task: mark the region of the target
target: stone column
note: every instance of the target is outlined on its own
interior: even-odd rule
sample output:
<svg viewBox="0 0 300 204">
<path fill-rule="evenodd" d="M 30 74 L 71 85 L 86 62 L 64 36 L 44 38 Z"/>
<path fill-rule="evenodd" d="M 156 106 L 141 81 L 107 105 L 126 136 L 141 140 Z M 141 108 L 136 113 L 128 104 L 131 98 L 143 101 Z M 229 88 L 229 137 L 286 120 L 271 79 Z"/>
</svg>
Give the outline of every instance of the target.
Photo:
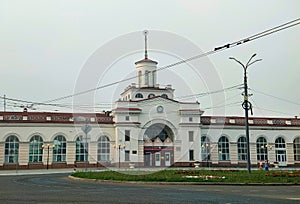
<svg viewBox="0 0 300 204">
<path fill-rule="evenodd" d="M 68 141 L 66 147 L 67 148 L 66 151 L 66 159 L 67 165 L 71 164 L 75 164 L 74 163 L 76 159 L 75 156 L 76 158 L 76 145 L 75 141 Z"/>
<path fill-rule="evenodd" d="M 294 160 L 294 156 L 293 143 L 287 143 L 286 146 L 286 156 L 287 162 L 286 160 L 287 165 L 294 165 L 295 161 Z"/>
<path fill-rule="evenodd" d="M 257 161 L 257 156 L 256 143 L 250 143 L 250 160 L 251 164 L 256 164 L 260 161 Z"/>
<path fill-rule="evenodd" d="M 4 162 L 5 152 L 4 148 L 5 150 L 5 142 L 0 142 L 0 166 L 3 166 Z"/>
<path fill-rule="evenodd" d="M 95 142 L 91 142 L 90 141 L 88 150 L 89 156 L 89 163 L 92 164 L 96 164 L 98 159 L 97 156 L 97 141 L 93 141 Z"/>
<path fill-rule="evenodd" d="M 272 146 L 272 148 L 267 148 L 268 154 L 268 160 L 269 164 L 273 164 L 274 162 L 275 161 L 276 161 L 275 147 L 274 143 L 269 143 L 270 146 Z"/>
<path fill-rule="evenodd" d="M 18 161 L 19 165 L 28 165 L 29 155 L 29 142 L 20 142 L 19 145 L 19 153 L 18 157 L 19 155 Z"/>
<path fill-rule="evenodd" d="M 218 164 L 219 159 L 218 158 L 218 143 L 211 143 L 211 150 L 210 148 L 211 154 L 211 158 L 212 164 Z"/>
<path fill-rule="evenodd" d="M 230 143 L 229 148 L 230 154 L 230 158 L 231 164 L 238 164 L 238 152 L 237 143 Z"/>
</svg>

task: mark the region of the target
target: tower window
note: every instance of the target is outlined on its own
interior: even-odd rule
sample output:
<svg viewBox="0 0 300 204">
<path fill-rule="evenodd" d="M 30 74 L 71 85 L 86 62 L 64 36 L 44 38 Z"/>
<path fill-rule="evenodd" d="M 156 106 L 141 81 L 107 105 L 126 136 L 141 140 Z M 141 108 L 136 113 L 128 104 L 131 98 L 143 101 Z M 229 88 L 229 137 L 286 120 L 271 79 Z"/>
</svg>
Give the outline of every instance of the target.
<svg viewBox="0 0 300 204">
<path fill-rule="evenodd" d="M 163 94 L 160 96 L 167 99 L 169 97 L 165 94 Z"/>
<path fill-rule="evenodd" d="M 125 130 L 125 141 L 130 141 L 130 130 Z"/>
<path fill-rule="evenodd" d="M 143 95 L 141 93 L 137 93 L 135 96 L 135 98 L 143 98 Z"/>
<path fill-rule="evenodd" d="M 151 93 L 151 94 L 148 95 L 148 98 L 151 98 L 155 96 L 155 95 Z"/>
</svg>

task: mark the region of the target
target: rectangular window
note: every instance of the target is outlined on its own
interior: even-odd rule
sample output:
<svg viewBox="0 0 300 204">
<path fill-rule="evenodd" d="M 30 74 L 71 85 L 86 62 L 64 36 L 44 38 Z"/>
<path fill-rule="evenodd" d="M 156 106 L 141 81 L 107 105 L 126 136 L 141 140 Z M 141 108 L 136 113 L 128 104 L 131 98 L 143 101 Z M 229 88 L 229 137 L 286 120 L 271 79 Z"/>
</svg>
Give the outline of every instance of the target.
<svg viewBox="0 0 300 204">
<path fill-rule="evenodd" d="M 125 130 L 125 141 L 130 141 L 130 130 Z"/>
<path fill-rule="evenodd" d="M 130 161 L 130 151 L 129 150 L 125 150 L 125 161 Z"/>
<path fill-rule="evenodd" d="M 189 159 L 190 161 L 194 161 L 194 150 L 189 150 Z"/>
<path fill-rule="evenodd" d="M 194 140 L 194 131 L 188 131 L 189 137 L 189 142 L 193 142 Z"/>
<path fill-rule="evenodd" d="M 128 121 L 129 121 L 130 117 L 129 116 L 125 116 L 125 120 Z"/>
<path fill-rule="evenodd" d="M 193 121 L 193 117 L 189 117 L 189 122 L 192 122 Z"/>
</svg>

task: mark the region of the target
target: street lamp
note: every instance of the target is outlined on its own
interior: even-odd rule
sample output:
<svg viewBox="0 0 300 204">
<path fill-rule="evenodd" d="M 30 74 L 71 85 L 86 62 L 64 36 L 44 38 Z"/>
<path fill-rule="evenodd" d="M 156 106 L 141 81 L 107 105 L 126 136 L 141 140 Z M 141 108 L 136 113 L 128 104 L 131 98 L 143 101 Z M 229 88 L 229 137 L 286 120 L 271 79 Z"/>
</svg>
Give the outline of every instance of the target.
<svg viewBox="0 0 300 204">
<path fill-rule="evenodd" d="M 92 129 L 90 125 L 86 124 L 81 127 L 81 128 L 84 133 L 85 133 L 85 146 L 84 150 L 85 148 L 84 155 L 85 167 L 85 171 L 87 171 L 88 154 L 88 134 L 91 130 Z"/>
<path fill-rule="evenodd" d="M 46 165 L 47 171 L 49 167 L 49 158 L 50 144 L 46 144 L 48 145 L 42 145 L 43 150 L 44 149 L 47 148 L 47 161 Z M 53 150 L 54 146 L 54 145 L 51 146 Z"/>
<path fill-rule="evenodd" d="M 202 144 L 202 148 L 205 149 L 206 155 L 205 160 L 206 158 L 206 166 L 209 167 L 209 162 L 208 164 L 209 156 L 209 145 L 207 142 L 206 144 Z"/>
<path fill-rule="evenodd" d="M 118 168 L 120 168 L 120 155 L 121 149 L 125 149 L 126 146 L 124 145 L 126 144 L 122 145 L 120 140 L 119 144 L 116 144 L 118 145 L 113 147 L 118 148 Z"/>
<path fill-rule="evenodd" d="M 249 131 L 248 114 L 248 110 L 251 110 L 251 114 L 252 112 L 252 106 L 250 102 L 248 100 L 248 94 L 247 75 L 247 68 L 251 65 L 257 62 L 262 60 L 263 59 L 258 59 L 252 62 L 251 61 L 256 55 L 257 54 L 253 54 L 246 64 L 247 65 L 245 65 L 238 60 L 232 57 L 229 57 L 229 59 L 231 59 L 235 61 L 241 65 L 243 67 L 244 71 L 244 101 L 242 104 L 242 106 L 245 111 L 245 122 L 246 130 L 247 148 L 247 167 L 248 173 L 249 175 L 251 171 L 250 162 L 250 148 L 249 135 Z"/>
</svg>

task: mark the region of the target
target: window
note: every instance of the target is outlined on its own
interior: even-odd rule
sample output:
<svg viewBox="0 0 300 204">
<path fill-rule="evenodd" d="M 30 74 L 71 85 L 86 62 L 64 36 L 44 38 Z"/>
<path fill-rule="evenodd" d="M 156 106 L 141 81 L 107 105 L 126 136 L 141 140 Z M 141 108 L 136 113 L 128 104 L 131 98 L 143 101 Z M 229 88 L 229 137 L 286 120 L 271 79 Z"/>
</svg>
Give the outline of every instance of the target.
<svg viewBox="0 0 300 204">
<path fill-rule="evenodd" d="M 265 138 L 263 137 L 259 137 L 256 142 L 257 156 L 257 160 L 260 161 L 268 160 L 267 147 L 266 149 L 267 142 Z"/>
<path fill-rule="evenodd" d="M 82 136 L 78 136 L 80 137 L 77 137 L 76 142 L 76 161 L 88 161 L 88 145 L 87 141 L 83 141 L 83 137 Z"/>
<path fill-rule="evenodd" d="M 194 161 L 194 150 L 189 150 L 189 159 L 190 161 Z"/>
<path fill-rule="evenodd" d="M 125 130 L 125 141 L 130 141 L 130 130 Z"/>
<path fill-rule="evenodd" d="M 65 162 L 66 160 L 66 140 L 64 136 L 60 135 L 55 137 L 53 142 L 54 146 L 53 153 L 53 162 Z"/>
<path fill-rule="evenodd" d="M 137 93 L 135 96 L 135 98 L 143 98 L 143 95 L 141 93 Z"/>
<path fill-rule="evenodd" d="M 286 162 L 286 146 L 284 138 L 280 137 L 278 137 L 275 141 L 275 149 L 276 161 L 279 162 Z"/>
<path fill-rule="evenodd" d="M 108 137 L 106 136 L 100 136 L 100 138 L 98 140 L 98 161 L 110 161 L 110 142 Z"/>
<path fill-rule="evenodd" d="M 6 139 L 5 144 L 5 163 L 18 163 L 19 144 L 19 139 L 15 136 L 10 136 Z"/>
<path fill-rule="evenodd" d="M 153 71 L 152 74 L 152 80 L 153 88 L 155 86 L 156 82 L 156 71 Z"/>
<path fill-rule="evenodd" d="M 192 122 L 193 121 L 193 117 L 189 117 L 189 122 Z"/>
<path fill-rule="evenodd" d="M 151 98 L 155 96 L 155 95 L 151 93 L 151 94 L 148 95 L 148 98 Z"/>
<path fill-rule="evenodd" d="M 130 151 L 129 150 L 125 150 L 125 161 L 130 161 Z"/>
<path fill-rule="evenodd" d="M 141 87 L 142 73 L 140 70 L 138 73 L 138 83 L 139 87 Z"/>
<path fill-rule="evenodd" d="M 193 142 L 194 140 L 194 131 L 188 131 L 189 137 L 189 142 Z"/>
<path fill-rule="evenodd" d="M 166 94 L 162 94 L 161 96 L 162 98 L 166 98 L 167 100 L 168 96 Z"/>
<path fill-rule="evenodd" d="M 210 155 L 210 147 L 211 147 L 209 138 L 206 136 L 202 136 L 201 139 L 201 155 L 202 161 L 206 161 L 211 160 Z"/>
<path fill-rule="evenodd" d="M 275 147 L 276 149 L 280 148 L 284 148 L 285 149 L 286 148 L 285 141 L 282 137 L 280 137 L 276 139 L 275 142 Z"/>
<path fill-rule="evenodd" d="M 128 121 L 129 121 L 130 117 L 129 116 L 125 116 L 125 120 Z"/>
<path fill-rule="evenodd" d="M 230 160 L 229 153 L 229 142 L 227 137 L 224 136 L 220 137 L 220 138 L 218 142 L 218 146 L 219 160 L 222 161 Z"/>
<path fill-rule="evenodd" d="M 238 140 L 237 144 L 238 152 L 238 159 L 239 161 L 243 161 L 247 160 L 247 141 L 246 137 L 240 137 Z"/>
<path fill-rule="evenodd" d="M 149 86 L 149 71 L 146 71 L 145 74 L 145 85 L 148 86 Z"/>
<path fill-rule="evenodd" d="M 294 154 L 294 160 L 296 161 L 300 161 L 300 137 L 296 137 L 298 138 L 295 138 L 293 142 Z"/>
<path fill-rule="evenodd" d="M 30 139 L 29 148 L 29 162 L 42 162 L 43 150 L 43 140 L 40 136 L 36 135 Z"/>
</svg>

